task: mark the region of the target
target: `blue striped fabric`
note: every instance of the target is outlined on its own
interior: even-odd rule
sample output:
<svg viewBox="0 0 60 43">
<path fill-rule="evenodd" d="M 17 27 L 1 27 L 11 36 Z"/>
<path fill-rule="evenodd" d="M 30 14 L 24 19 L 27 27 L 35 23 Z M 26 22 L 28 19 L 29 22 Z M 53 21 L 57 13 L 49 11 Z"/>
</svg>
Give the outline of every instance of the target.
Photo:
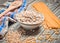
<svg viewBox="0 0 60 43">
<path fill-rule="evenodd" d="M 18 9 L 18 13 L 20 13 L 23 9 L 24 11 L 24 9 L 26 6 L 26 0 L 23 0 L 23 2 L 22 6 Z M 0 33 L 2 30 L 2 28 L 3 30 L 5 26 L 5 22 L 7 17 L 5 16 L 2 20 L 2 24 L 0 26 Z M 13 18 L 15 17 L 13 16 L 17 13 L 16 12 L 12 12 L 14 13 L 11 13 L 10 17 Z"/>
</svg>

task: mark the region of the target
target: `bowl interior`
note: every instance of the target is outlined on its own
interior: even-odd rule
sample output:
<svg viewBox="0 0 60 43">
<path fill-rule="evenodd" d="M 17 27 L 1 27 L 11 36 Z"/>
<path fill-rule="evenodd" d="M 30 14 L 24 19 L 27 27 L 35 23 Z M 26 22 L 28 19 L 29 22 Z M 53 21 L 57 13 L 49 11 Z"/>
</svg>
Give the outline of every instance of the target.
<svg viewBox="0 0 60 43">
<path fill-rule="evenodd" d="M 38 13 L 34 12 L 34 13 L 38 15 L 39 14 L 40 14 L 40 22 L 39 23 L 35 23 L 31 24 L 21 22 L 18 16 L 21 14 L 24 14 L 23 13 L 22 11 L 20 14 L 16 14 L 15 18 L 18 19 L 16 20 L 22 24 L 27 25 L 34 25 L 41 24 L 44 20 L 44 16 L 40 13 Z M 30 10 L 29 12 L 31 12 Z"/>
</svg>

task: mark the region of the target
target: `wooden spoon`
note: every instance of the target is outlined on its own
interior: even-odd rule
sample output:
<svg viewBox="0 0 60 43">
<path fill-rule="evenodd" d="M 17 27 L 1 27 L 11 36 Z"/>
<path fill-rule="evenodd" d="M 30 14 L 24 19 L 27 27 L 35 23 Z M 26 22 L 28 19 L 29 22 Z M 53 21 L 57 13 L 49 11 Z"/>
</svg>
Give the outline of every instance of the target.
<svg viewBox="0 0 60 43">
<path fill-rule="evenodd" d="M 21 6 L 22 5 L 22 1 L 16 1 L 12 2 L 12 3 L 9 7 L 9 8 L 5 10 L 7 11 L 4 11 L 1 15 L 0 13 L 0 18 L 10 11 L 15 9 Z"/>
</svg>

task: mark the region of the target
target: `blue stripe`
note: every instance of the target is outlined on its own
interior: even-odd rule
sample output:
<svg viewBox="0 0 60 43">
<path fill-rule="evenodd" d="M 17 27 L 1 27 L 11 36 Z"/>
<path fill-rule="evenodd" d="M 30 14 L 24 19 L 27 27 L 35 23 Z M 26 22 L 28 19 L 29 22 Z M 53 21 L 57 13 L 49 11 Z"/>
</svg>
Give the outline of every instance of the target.
<svg viewBox="0 0 60 43">
<path fill-rule="evenodd" d="M 13 12 L 13 14 L 12 12 L 10 16 L 13 20 L 14 18 L 14 14 L 15 16 L 16 12 Z"/>
<path fill-rule="evenodd" d="M 1 32 L 3 28 L 4 30 L 6 18 L 5 16 L 2 21 L 2 24 L 0 26 L 0 30 Z"/>
<path fill-rule="evenodd" d="M 23 2 L 22 6 L 18 9 L 18 13 L 20 13 L 23 9 L 24 11 L 24 7 L 25 9 L 27 2 L 26 4 L 26 0 L 23 0 Z"/>
<path fill-rule="evenodd" d="M 1 31 L 1 30 L 4 28 L 0 26 L 0 33 Z"/>
</svg>

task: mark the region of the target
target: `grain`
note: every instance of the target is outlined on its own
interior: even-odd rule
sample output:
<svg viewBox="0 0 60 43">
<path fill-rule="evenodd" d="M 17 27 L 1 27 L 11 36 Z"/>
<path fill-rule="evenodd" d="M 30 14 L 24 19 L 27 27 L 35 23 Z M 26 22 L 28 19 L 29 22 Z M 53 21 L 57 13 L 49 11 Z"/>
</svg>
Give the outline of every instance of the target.
<svg viewBox="0 0 60 43">
<path fill-rule="evenodd" d="M 32 12 L 31 12 L 26 11 L 22 13 L 17 16 L 19 19 L 18 20 L 23 23 L 28 24 L 35 24 L 40 23 L 41 19 L 40 21 L 41 18 L 39 17 L 41 17 L 39 13 L 38 15 Z"/>
<path fill-rule="evenodd" d="M 5 37 L 6 38 L 6 42 L 9 43 L 22 43 L 21 39 L 20 41 L 21 33 L 20 34 L 16 31 L 9 31 Z"/>
<path fill-rule="evenodd" d="M 29 37 L 25 39 L 23 43 L 36 43 L 36 39 L 33 37 Z"/>
</svg>

